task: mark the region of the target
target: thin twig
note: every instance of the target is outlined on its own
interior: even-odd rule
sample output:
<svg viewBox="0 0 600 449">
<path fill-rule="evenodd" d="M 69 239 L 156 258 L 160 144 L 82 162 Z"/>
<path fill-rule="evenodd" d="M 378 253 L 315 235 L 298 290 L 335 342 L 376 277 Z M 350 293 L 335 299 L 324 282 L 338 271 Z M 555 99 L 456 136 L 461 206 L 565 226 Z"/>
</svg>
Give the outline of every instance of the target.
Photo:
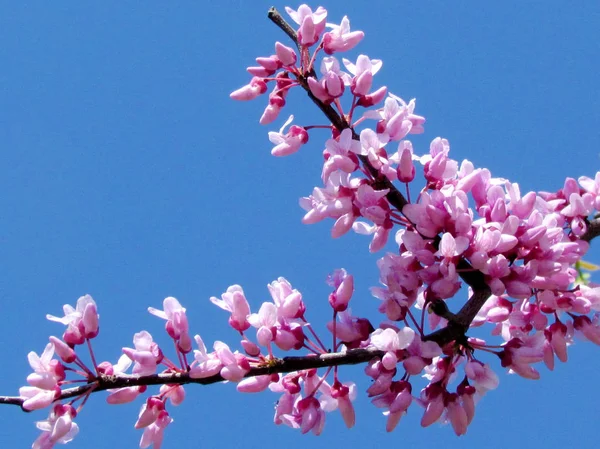
<svg viewBox="0 0 600 449">
<path fill-rule="evenodd" d="M 345 365 L 351 365 L 364 363 L 376 358 L 381 358 L 386 352 L 371 348 L 364 349 L 352 349 L 345 352 L 327 353 L 319 355 L 295 356 L 274 359 L 264 366 L 252 368 L 244 377 L 252 377 L 277 373 L 285 373 L 302 370 Z M 226 380 L 219 374 L 199 379 L 191 378 L 188 373 L 165 373 L 146 376 L 125 375 L 105 376 L 100 376 L 91 383 L 77 387 L 62 390 L 60 396 L 56 400 L 63 400 L 83 395 L 92 389 L 96 392 L 112 389 L 137 386 L 198 384 L 207 385 L 222 382 Z M 0 396 L 0 404 L 18 405 L 22 407 L 24 399 L 20 397 L 8 396 Z"/>
</svg>

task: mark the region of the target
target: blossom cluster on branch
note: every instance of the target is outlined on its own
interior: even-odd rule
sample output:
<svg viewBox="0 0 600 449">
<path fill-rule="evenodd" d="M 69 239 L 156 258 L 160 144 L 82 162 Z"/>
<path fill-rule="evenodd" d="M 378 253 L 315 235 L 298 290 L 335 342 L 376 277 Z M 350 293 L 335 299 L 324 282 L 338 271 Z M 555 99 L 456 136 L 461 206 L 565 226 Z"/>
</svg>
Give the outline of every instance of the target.
<svg viewBox="0 0 600 449">
<path fill-rule="evenodd" d="M 249 68 L 251 82 L 230 94 L 234 100 L 251 100 L 270 93 L 260 124 L 276 121 L 291 90 L 303 91 L 324 115 L 327 123 L 301 126 L 290 116 L 278 132 L 269 132 L 274 156 L 287 156 L 303 149 L 316 129 L 328 129 L 321 160 L 321 184 L 300 201 L 306 225 L 332 219 L 331 236 L 336 239 L 350 231 L 371 236 L 369 251 L 390 250 L 377 261 L 380 285 L 371 288 L 383 320 L 378 324 L 352 313 L 349 304 L 354 291 L 354 276 L 339 268 L 329 275 L 331 318 L 324 336 L 311 326 L 301 293 L 282 277 L 268 285 L 272 299 L 253 312 L 241 286 L 234 285 L 212 302 L 229 314 L 228 324 L 241 338 L 239 351 L 218 340 L 209 352 L 199 335 L 191 336 L 185 309 L 174 297 L 165 298 L 162 311 L 151 307 L 148 312 L 166 321 L 166 332 L 176 347 L 173 361 L 146 330 L 135 334 L 132 347 L 125 347 L 117 363 L 97 362 L 90 342 L 99 335 L 97 303 L 89 296 L 79 298 L 76 307 L 64 306 L 64 317 L 47 317 L 67 326 L 62 338 L 52 336 L 42 355 L 28 355 L 32 371 L 18 397 L 1 397 L 0 402 L 17 404 L 27 411 L 50 407 L 49 419 L 37 423 L 41 433 L 32 448 L 49 448 L 71 440 L 78 430 L 74 419 L 92 393 L 107 390 L 109 404 L 129 403 L 147 392 L 148 385 L 160 385 L 159 392 L 146 398 L 134 427 L 143 431 L 139 447 L 160 447 L 164 430 L 172 421 L 168 408 L 185 400 L 184 384 L 228 381 L 236 383 L 238 392 L 272 391 L 279 395 L 273 422 L 316 434 L 323 432 L 326 412 L 339 411 L 348 428 L 355 424 L 356 384 L 343 376 L 341 365 L 366 362 L 365 375 L 372 380 L 366 393 L 386 417 L 386 430 L 392 431 L 409 409 L 423 408 L 421 423 L 424 427 L 439 421 L 449 422 L 457 436 L 465 433 L 475 414 L 475 404 L 499 383 L 493 364 L 528 379 L 539 379 L 536 362 L 553 369 L 555 361 L 567 362 L 567 349 L 576 335 L 600 346 L 600 287 L 582 279 L 581 265 L 590 241 L 600 233 L 600 176 L 568 178 L 557 192 L 521 192 L 519 185 L 466 161 L 450 159 L 450 143 L 442 137 L 433 139 L 426 153 L 413 148 L 409 135 L 423 133 L 425 118 L 417 114 L 415 100 L 406 101 L 373 82 L 383 62 L 361 54 L 354 60 L 333 56 L 351 50 L 365 37 L 362 31 L 352 31 L 346 16 L 339 25 L 327 23 L 327 10 L 302 5 L 296 10 L 285 8 L 297 27 L 293 27 L 273 8 L 268 17 L 290 37 L 295 48 L 276 41 L 273 55 L 256 58 L 257 65 Z M 452 313 L 446 302 L 463 291 L 470 295 L 458 312 Z M 80 356 L 82 347 L 88 347 L 92 366 L 87 366 Z M 71 389 L 67 373 L 84 383 Z M 475 327 L 482 327 L 477 337 L 467 334 Z M 277 354 L 289 352 L 303 355 L 282 358 Z"/>
</svg>

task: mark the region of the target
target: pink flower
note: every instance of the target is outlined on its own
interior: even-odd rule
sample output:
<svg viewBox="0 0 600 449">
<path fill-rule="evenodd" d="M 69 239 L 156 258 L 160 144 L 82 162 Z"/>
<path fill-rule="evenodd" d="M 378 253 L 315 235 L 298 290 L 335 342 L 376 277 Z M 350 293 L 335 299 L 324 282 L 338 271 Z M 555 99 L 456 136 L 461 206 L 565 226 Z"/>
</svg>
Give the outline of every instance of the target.
<svg viewBox="0 0 600 449">
<path fill-rule="evenodd" d="M 301 317 L 305 311 L 305 307 L 302 298 L 302 294 L 297 289 L 293 289 L 290 283 L 284 277 L 280 277 L 275 281 L 271 282 L 267 287 L 277 308 L 277 316 L 280 318 L 292 319 Z"/>
<path fill-rule="evenodd" d="M 48 407 L 56 398 L 58 398 L 61 392 L 60 387 L 57 386 L 53 389 L 43 389 L 31 386 L 19 387 L 19 395 L 22 400 L 23 398 L 23 409 L 30 411 Z"/>
<path fill-rule="evenodd" d="M 354 280 L 353 276 L 348 274 L 344 269 L 335 270 L 328 278 L 327 283 L 336 290 L 329 295 L 329 303 L 335 312 L 342 312 L 347 309 L 349 301 L 351 298 L 354 291 Z"/>
<path fill-rule="evenodd" d="M 56 443 L 65 444 L 73 440 L 79 430 L 77 424 L 72 420 L 76 415 L 76 411 L 72 406 L 65 404 L 56 404 L 52 409 L 47 419 L 43 421 L 38 421 L 36 425 L 42 432 L 33 444 L 31 449 L 51 449 Z"/>
<path fill-rule="evenodd" d="M 600 328 L 597 317 L 592 321 L 589 317 L 585 316 L 578 316 L 574 318 L 574 328 L 578 331 L 588 340 L 600 346 Z"/>
<path fill-rule="evenodd" d="M 177 342 L 179 350 L 183 353 L 187 353 L 191 351 L 191 339 L 189 333 L 189 327 L 185 308 L 181 306 L 181 305 L 177 299 L 173 297 L 166 297 L 163 302 L 163 306 L 164 310 L 159 310 L 149 306 L 148 310 L 150 313 L 160 318 L 167 320 L 166 327 L 168 335 Z"/>
<path fill-rule="evenodd" d="M 325 29 L 327 13 L 326 9 L 320 6 L 313 12 L 310 7 L 303 3 L 296 11 L 287 6 L 285 9 L 295 23 L 296 22 L 300 26 L 297 32 L 299 44 L 305 46 L 312 46 L 318 41 L 321 34 Z"/>
<path fill-rule="evenodd" d="M 540 373 L 530 365 L 539 362 L 544 359 L 543 343 L 545 339 L 543 333 L 537 333 L 530 336 L 524 336 L 522 339 L 518 338 L 513 338 L 504 345 L 504 350 L 499 356 L 501 360 L 501 366 L 510 368 L 511 372 L 514 372 L 525 378 L 536 380 L 540 378 Z"/>
<path fill-rule="evenodd" d="M 250 313 L 250 307 L 242 289 L 239 285 L 235 285 L 228 287 L 227 291 L 221 295 L 221 300 L 215 297 L 211 297 L 210 301 L 222 309 L 231 312 L 231 315 L 229 319 L 229 325 L 236 330 L 240 332 L 247 330 L 250 326 L 250 323 L 246 320 Z"/>
<path fill-rule="evenodd" d="M 324 34 L 322 42 L 325 53 L 330 54 L 337 52 L 342 52 L 350 50 L 356 46 L 361 41 L 364 36 L 363 31 L 358 31 L 350 32 L 350 23 L 348 17 L 344 16 L 340 25 L 327 25 L 331 26 L 332 30 Z"/>
<path fill-rule="evenodd" d="M 371 60 L 367 55 L 359 55 L 355 64 L 344 58 L 343 62 L 347 70 L 354 76 L 351 81 L 351 90 L 354 95 L 359 96 L 363 96 L 368 94 L 371 88 L 373 77 L 382 67 L 382 61 L 378 59 Z"/>
<path fill-rule="evenodd" d="M 355 411 L 352 402 L 355 400 L 357 392 L 355 383 L 349 382 L 343 384 L 337 379 L 331 387 L 327 382 L 323 381 L 319 389 L 320 394 L 319 401 L 321 408 L 324 412 L 331 412 L 338 408 L 347 427 L 352 428 L 355 423 Z"/>
<path fill-rule="evenodd" d="M 458 436 L 463 435 L 466 433 L 469 420 L 467 413 L 460 402 L 459 396 L 455 393 L 450 393 L 446 398 L 446 403 L 447 417 L 451 424 L 456 435 Z"/>
<path fill-rule="evenodd" d="M 276 54 L 283 66 L 287 67 L 294 66 L 297 60 L 297 55 L 293 48 L 286 46 L 280 42 L 276 42 L 275 45 Z"/>
<path fill-rule="evenodd" d="M 262 78 L 254 76 L 250 82 L 250 83 L 236 90 L 230 94 L 230 98 L 241 101 L 247 101 L 252 100 L 259 96 L 267 91 L 267 84 Z"/>
<path fill-rule="evenodd" d="M 164 409 L 164 401 L 156 397 L 150 397 L 142 407 L 140 411 L 138 419 L 134 426 L 137 429 L 145 428 L 154 423 L 158 418 L 160 414 Z"/>
<path fill-rule="evenodd" d="M 214 350 L 223 367 L 221 368 L 220 373 L 224 379 L 235 382 L 239 382 L 245 375 L 249 371 L 250 367 L 249 363 L 245 356 L 237 352 L 233 353 L 227 345 L 219 340 L 214 343 Z"/>
<path fill-rule="evenodd" d="M 194 336 L 198 349 L 193 351 L 195 360 L 192 365 L 189 373 L 191 378 L 203 378 L 212 376 L 218 374 L 221 370 L 223 366 L 216 353 L 207 353 L 205 344 L 199 335 Z"/>
<path fill-rule="evenodd" d="M 261 305 L 258 313 L 251 314 L 248 318 L 250 324 L 257 329 L 257 340 L 260 345 L 268 347 L 275 337 L 275 327 L 277 323 L 277 308 L 273 303 L 265 302 Z"/>
<path fill-rule="evenodd" d="M 68 345 L 63 341 L 54 336 L 50 336 L 49 339 L 53 346 L 55 351 L 63 361 L 63 362 L 68 364 L 73 362 L 76 360 L 77 356 L 73 348 Z"/>
<path fill-rule="evenodd" d="M 326 183 L 333 172 L 337 170 L 341 170 L 345 173 L 352 173 L 358 169 L 358 159 L 355 154 L 361 154 L 362 150 L 359 142 L 352 138 L 352 130 L 347 128 L 342 131 L 337 139 L 328 139 L 326 142 L 326 148 L 324 155 L 326 159 L 323 166 L 322 175 L 323 182 Z"/>
<path fill-rule="evenodd" d="M 467 377 L 473 381 L 478 392 L 482 393 L 497 388 L 499 381 L 498 377 L 487 364 L 484 364 L 478 361 L 469 361 L 465 366 L 465 373 Z"/>
<path fill-rule="evenodd" d="M 142 393 L 146 391 L 147 387 L 145 386 L 134 386 L 106 390 L 110 393 L 107 399 L 107 403 L 113 405 L 128 403 L 133 401 Z M 112 365 L 108 362 L 104 362 L 99 365 L 103 365 L 102 370 L 106 375 L 116 375 L 125 373 L 132 364 L 132 360 L 127 355 L 123 354 L 115 365 Z"/>
<path fill-rule="evenodd" d="M 64 366 L 58 361 L 53 359 L 54 351 L 54 347 L 52 343 L 48 343 L 45 348 L 45 349 L 40 357 L 33 351 L 28 354 L 28 360 L 31 367 L 35 372 L 27 376 L 27 380 L 29 384 L 35 387 L 47 390 L 52 390 L 56 388 L 59 382 L 65 379 Z"/>
<path fill-rule="evenodd" d="M 163 439 L 165 429 L 173 420 L 166 410 L 162 410 L 154 422 L 145 428 L 140 441 L 140 448 L 144 449 L 152 445 L 154 449 L 160 449 Z"/>
<path fill-rule="evenodd" d="M 357 188 L 360 184 L 360 180 L 356 179 L 351 179 L 350 175 L 338 171 L 331 174 L 327 180 L 324 188 L 315 187 L 312 194 L 308 197 L 304 197 L 300 199 L 300 206 L 307 212 L 301 221 L 305 224 L 311 224 L 316 223 L 326 218 L 333 218 L 337 220 L 346 215 L 352 215 L 353 211 L 353 190 Z"/>
<path fill-rule="evenodd" d="M 51 321 L 59 322 L 68 326 L 63 337 L 64 341 L 73 345 L 82 344 L 86 339 L 90 339 L 96 337 L 99 331 L 98 315 L 96 303 L 90 295 L 86 295 L 79 298 L 75 308 L 67 304 L 63 306 L 65 317 L 57 317 L 49 314 L 45 317 Z"/>
<path fill-rule="evenodd" d="M 141 331 L 141 332 L 134 334 L 133 342 L 134 342 L 135 349 L 125 347 L 121 351 L 134 362 L 133 374 L 142 375 L 147 375 L 154 374 L 157 366 L 163 360 L 163 353 L 157 344 L 153 342 L 152 336 L 146 331 Z"/>
<path fill-rule="evenodd" d="M 361 342 L 367 340 L 370 333 L 374 331 L 374 330 L 371 324 L 367 319 L 361 318 L 353 317 L 350 309 L 348 307 L 346 310 L 337 314 L 339 321 L 335 323 L 335 337 L 343 343 L 348 349 L 359 347 Z M 334 329 L 333 321 L 329 321 L 327 325 L 328 330 L 333 333 Z"/>
<path fill-rule="evenodd" d="M 300 427 L 301 433 L 304 434 L 311 431 L 316 435 L 320 435 L 324 426 L 325 420 L 325 415 L 318 400 L 312 396 L 304 398 L 297 402 L 296 406 L 298 413 L 296 419 Z"/>
<path fill-rule="evenodd" d="M 160 389 L 160 393 L 163 397 L 168 398 L 173 406 L 177 406 L 181 404 L 185 398 L 185 388 L 181 385 L 171 385 L 165 384 L 167 385 L 162 385 Z"/>
<path fill-rule="evenodd" d="M 378 329 L 372 333 L 370 339 L 371 344 L 378 349 L 387 352 L 382 359 L 382 364 L 384 368 L 391 370 L 395 368 L 398 361 L 397 351 L 408 348 L 415 337 L 415 332 L 411 328 L 405 327 L 398 331 L 390 328 L 384 329 L 386 330 Z"/>
<path fill-rule="evenodd" d="M 269 140 L 276 146 L 271 150 L 271 154 L 275 156 L 285 156 L 290 155 L 298 151 L 300 147 L 308 141 L 308 134 L 305 129 L 299 126 L 293 125 L 286 134 L 283 134 L 283 130 L 291 123 L 294 117 L 292 114 L 281 128 L 279 132 L 268 132 Z"/>
<path fill-rule="evenodd" d="M 239 392 L 246 393 L 252 393 L 264 391 L 272 382 L 276 382 L 280 379 L 278 374 L 273 374 L 271 375 L 266 375 L 250 377 L 243 379 L 238 383 L 236 388 Z"/>
</svg>

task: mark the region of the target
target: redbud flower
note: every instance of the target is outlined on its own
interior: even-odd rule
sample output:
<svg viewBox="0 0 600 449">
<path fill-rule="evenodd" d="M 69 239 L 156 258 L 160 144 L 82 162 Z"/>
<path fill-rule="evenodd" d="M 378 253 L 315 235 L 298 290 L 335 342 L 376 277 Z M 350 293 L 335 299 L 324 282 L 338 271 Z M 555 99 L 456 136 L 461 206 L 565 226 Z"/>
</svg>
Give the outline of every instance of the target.
<svg viewBox="0 0 600 449">
<path fill-rule="evenodd" d="M 268 132 L 269 140 L 276 146 L 271 150 L 271 154 L 275 156 L 286 156 L 295 153 L 303 145 L 308 141 L 308 134 L 306 130 L 299 126 L 293 125 L 286 134 L 283 134 L 284 129 L 291 123 L 294 117 L 292 114 L 281 128 L 278 133 L 274 132 Z"/>
<path fill-rule="evenodd" d="M 391 370 L 395 368 L 398 361 L 397 352 L 399 350 L 408 348 L 415 337 L 415 332 L 411 328 L 405 327 L 398 331 L 390 328 L 384 329 L 378 329 L 370 335 L 370 340 L 371 344 L 378 349 L 386 352 L 382 360 L 382 364 L 385 369 Z"/>
<path fill-rule="evenodd" d="M 302 300 L 302 294 L 297 289 L 293 289 L 290 283 L 284 277 L 280 277 L 275 281 L 271 282 L 267 287 L 277 308 L 277 316 L 281 318 L 291 319 L 292 318 L 298 318 L 302 316 L 305 310 L 304 304 Z"/>
<path fill-rule="evenodd" d="M 221 295 L 221 300 L 215 297 L 211 297 L 210 301 L 222 309 L 231 313 L 229 320 L 229 325 L 234 329 L 240 332 L 244 331 L 250 327 L 250 324 L 247 319 L 250 313 L 250 307 L 242 289 L 239 285 L 235 285 L 228 287 L 227 291 Z"/>
<path fill-rule="evenodd" d="M 283 66 L 287 67 L 294 66 L 297 60 L 297 55 L 293 48 L 286 46 L 280 42 L 276 42 L 275 45 L 276 54 Z"/>
<path fill-rule="evenodd" d="M 152 444 L 154 449 L 160 449 L 163 439 L 165 429 L 173 420 L 166 410 L 162 410 L 154 422 L 150 425 L 146 427 L 140 441 L 140 448 L 143 449 L 147 448 Z"/>
<path fill-rule="evenodd" d="M 344 269 L 335 270 L 328 278 L 328 283 L 330 286 L 335 288 L 335 291 L 329 295 L 329 303 L 335 312 L 342 312 L 347 309 L 349 302 L 354 291 L 354 280 L 353 276 L 348 274 Z"/>
<path fill-rule="evenodd" d="M 151 397 L 147 399 L 146 404 L 143 404 L 139 414 L 138 420 L 136 422 L 134 426 L 137 430 L 138 429 L 144 428 L 150 425 L 156 421 L 159 415 L 164 409 L 164 402 L 160 399 L 156 397 Z"/>
<path fill-rule="evenodd" d="M 254 76 L 250 82 L 250 83 L 236 90 L 230 94 L 230 98 L 235 100 L 246 101 L 252 100 L 259 96 L 267 91 L 267 84 L 262 78 Z"/>
<path fill-rule="evenodd" d="M 333 29 L 332 30 L 324 34 L 322 42 L 325 53 L 330 54 L 337 52 L 342 52 L 350 50 L 356 46 L 361 41 L 364 36 L 363 31 L 358 31 L 350 32 L 350 23 L 348 18 L 345 15 L 339 25 L 334 25 L 326 24 Z"/>
<path fill-rule="evenodd" d="M 133 373 L 140 375 L 147 375 L 154 374 L 157 366 L 163 359 L 163 353 L 157 344 L 153 342 L 151 334 L 146 331 L 142 331 L 135 334 L 133 340 L 134 341 L 135 349 L 129 348 L 122 348 L 123 353 L 134 362 Z"/>
<path fill-rule="evenodd" d="M 98 334 L 98 321 L 99 317 L 96 304 L 91 295 L 86 295 L 79 298 L 75 308 L 67 304 L 63 306 L 64 317 L 57 317 L 49 314 L 45 317 L 51 321 L 59 322 L 68 326 L 67 330 L 63 338 L 67 343 L 75 345 L 83 343 L 86 338 L 95 338 Z"/>
<path fill-rule="evenodd" d="M 57 386 L 58 382 L 65 379 L 65 374 L 63 365 L 58 361 L 53 359 L 54 351 L 54 347 L 52 343 L 48 343 L 45 348 L 41 356 L 32 351 L 28 354 L 28 360 L 31 367 L 35 372 L 27 376 L 27 380 L 30 385 L 47 390 L 52 390 Z"/>
<path fill-rule="evenodd" d="M 72 406 L 65 404 L 56 404 L 52 409 L 47 419 L 43 421 L 38 421 L 36 425 L 42 432 L 33 444 L 31 449 L 50 449 L 57 443 L 64 444 L 72 441 L 78 432 L 78 425 L 72 420 L 76 415 L 76 411 Z"/>
<path fill-rule="evenodd" d="M 223 366 L 216 353 L 207 353 L 205 344 L 199 335 L 195 335 L 195 340 L 199 349 L 193 351 L 195 360 L 192 365 L 189 373 L 191 378 L 203 378 L 212 376 L 220 372 Z"/>
<path fill-rule="evenodd" d="M 312 46 L 318 41 L 321 34 L 325 29 L 327 13 L 326 9 L 320 6 L 313 12 L 310 7 L 305 4 L 302 4 L 297 11 L 289 7 L 285 7 L 286 11 L 295 23 L 296 22 L 300 26 L 297 32 L 300 45 L 308 46 Z"/>
</svg>

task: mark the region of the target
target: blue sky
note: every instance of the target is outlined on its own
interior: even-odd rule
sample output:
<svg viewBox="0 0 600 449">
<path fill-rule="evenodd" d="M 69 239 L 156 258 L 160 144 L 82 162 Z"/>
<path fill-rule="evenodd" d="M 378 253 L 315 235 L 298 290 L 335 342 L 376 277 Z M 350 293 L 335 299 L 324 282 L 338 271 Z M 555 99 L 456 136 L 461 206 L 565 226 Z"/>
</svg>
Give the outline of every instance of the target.
<svg viewBox="0 0 600 449">
<path fill-rule="evenodd" d="M 378 319 L 368 288 L 377 284 L 376 255 L 367 254 L 368 238 L 351 234 L 335 241 L 329 238 L 330 223 L 302 226 L 298 200 L 319 183 L 322 142 L 316 133 L 299 153 L 283 160 L 272 157 L 266 131 L 278 129 L 287 116 L 266 129 L 257 124 L 265 103 L 262 99 L 246 104 L 230 101 L 228 93 L 249 81 L 244 67 L 253 65 L 254 57 L 272 54 L 274 41 L 288 41 L 265 17 L 270 1 L 205 2 L 114 2 L 63 4 L 36 2 L 0 2 L 0 190 L 0 300 L 4 321 L 0 334 L 2 394 L 15 394 L 29 372 L 26 353 L 43 349 L 50 334 L 61 335 L 60 325 L 45 320 L 45 313 L 59 315 L 63 305 L 89 292 L 99 304 L 102 330 L 95 346 L 99 359 L 117 361 L 122 346 L 130 346 L 133 333 L 146 329 L 167 346 L 162 321 L 146 313 L 147 306 L 160 307 L 164 296 L 176 296 L 188 309 L 192 330 L 209 342 L 219 338 L 235 346 L 237 338 L 227 325 L 227 315 L 207 301 L 236 282 L 243 286 L 255 310 L 268 298 L 267 283 L 282 275 L 303 292 L 314 326 L 324 329 L 328 290 L 324 277 L 334 269 L 343 266 L 356 276 L 355 312 Z M 598 88 L 600 4 L 586 1 L 576 5 L 551 0 L 542 2 L 328 2 L 329 21 L 338 22 L 346 13 L 353 28 L 365 31 L 367 37 L 356 51 L 385 61 L 374 82 L 407 99 L 417 97 L 417 112 L 427 118 L 425 135 L 413 139 L 417 154 L 426 152 L 430 140 L 439 135 L 450 139 L 452 158 L 470 160 L 520 184 L 522 191 L 560 189 L 566 176 L 594 175 L 600 167 L 600 92 Z M 271 423 L 276 394 L 240 395 L 232 385 L 187 388 L 188 398 L 181 407 L 171 409 L 173 419 L 163 447 L 261 447 L 285 443 L 285 447 L 362 447 L 437 444 L 447 447 L 591 447 L 596 441 L 598 392 L 594 387 L 600 368 L 599 350 L 581 341 L 569 350 L 570 361 L 534 382 L 500 373 L 501 387 L 483 398 L 467 435 L 457 439 L 449 426 L 419 427 L 420 411 L 415 407 L 392 434 L 386 434 L 383 416 L 359 394 L 357 427 L 347 432 L 338 415 L 330 415 L 323 435 L 317 439 Z M 142 432 L 132 429 L 141 403 L 110 408 L 101 394 L 93 396 L 77 419 L 82 431 L 70 448 L 136 447 Z M 46 412 L 26 414 L 7 406 L 0 408 L 0 440 L 7 447 L 28 447 L 38 434 L 32 422 L 45 418 Z M 289 98 L 289 111 L 312 123 L 323 121 L 303 96 L 294 91 Z M 360 368 L 343 368 L 342 379 L 357 379 L 362 392 L 368 384 Z M 600 262 L 600 250 L 592 248 L 587 260 Z"/>
</svg>

